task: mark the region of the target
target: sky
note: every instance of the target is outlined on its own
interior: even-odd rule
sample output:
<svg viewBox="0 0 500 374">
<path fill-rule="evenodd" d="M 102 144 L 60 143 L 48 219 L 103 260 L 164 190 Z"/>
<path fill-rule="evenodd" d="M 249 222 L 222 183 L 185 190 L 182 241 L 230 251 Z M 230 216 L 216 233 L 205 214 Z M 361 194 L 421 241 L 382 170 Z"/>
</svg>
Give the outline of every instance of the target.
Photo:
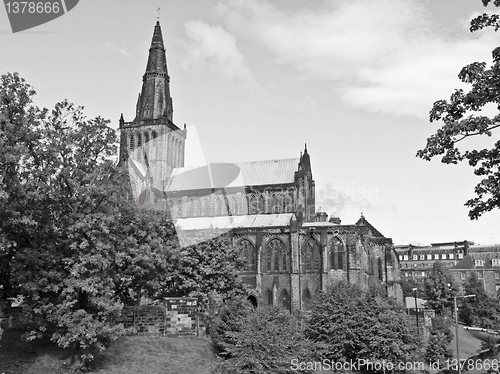
<svg viewBox="0 0 500 374">
<path fill-rule="evenodd" d="M 133 119 L 158 11 L 166 49 L 175 124 L 188 126 L 186 165 L 198 165 L 207 162 L 235 162 L 298 157 L 306 142 L 316 186 L 316 210 L 339 216 L 344 224 L 354 224 L 362 213 L 371 224 L 396 244 L 422 244 L 468 240 L 478 243 L 500 243 L 500 211 L 486 213 L 477 221 L 470 221 L 464 203 L 475 195 L 473 190 L 478 181 L 468 165 L 443 165 L 438 158 L 428 163 L 414 156 L 440 124 L 428 121 L 428 112 L 436 100 L 447 99 L 456 88 L 467 88 L 456 77 L 462 67 L 475 61 L 491 62 L 491 51 L 500 44 L 500 35 L 490 29 L 470 34 L 468 27 L 472 16 L 492 9 L 484 8 L 479 0 L 172 0 L 82 0 L 70 12 L 50 22 L 19 33 L 12 33 L 5 8 L 0 9 L 0 73 L 17 72 L 36 89 L 35 105 L 50 108 L 63 99 L 84 107 L 87 117 L 103 116 L 116 129 L 121 112 L 127 122 Z M 480 139 L 472 139 L 463 146 L 483 146 Z M 499 132 L 489 141 L 500 139 Z"/>
</svg>

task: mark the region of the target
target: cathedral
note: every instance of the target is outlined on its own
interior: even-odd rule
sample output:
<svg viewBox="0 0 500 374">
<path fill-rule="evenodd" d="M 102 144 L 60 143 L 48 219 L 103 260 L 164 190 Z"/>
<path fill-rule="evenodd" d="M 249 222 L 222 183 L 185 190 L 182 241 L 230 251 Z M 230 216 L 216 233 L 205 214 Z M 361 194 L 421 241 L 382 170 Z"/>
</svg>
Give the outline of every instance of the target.
<svg viewBox="0 0 500 374">
<path fill-rule="evenodd" d="M 363 288 L 378 284 L 385 286 L 390 296 L 402 299 L 398 260 L 391 239 L 384 236 L 361 215 L 356 223 L 343 225 L 339 217 L 329 217 L 325 212 L 315 212 L 315 182 L 313 178 L 310 155 L 306 145 L 298 157 L 237 163 L 216 163 L 194 167 L 184 167 L 185 143 L 188 134 L 185 126 L 181 128 L 174 124 L 172 99 L 170 91 L 166 54 L 159 20 L 155 26 L 141 90 L 138 96 L 134 120 L 128 122 L 121 116 L 119 121 L 120 141 L 120 161 L 129 171 L 131 187 L 138 204 L 149 204 L 154 209 L 166 210 L 174 221 L 180 237 L 195 237 L 200 230 L 214 230 L 230 237 L 234 249 L 245 263 L 239 277 L 250 288 L 249 300 L 255 305 L 279 305 L 293 312 L 308 309 L 308 304 L 317 289 L 324 290 L 339 279 L 358 284 Z"/>
</svg>

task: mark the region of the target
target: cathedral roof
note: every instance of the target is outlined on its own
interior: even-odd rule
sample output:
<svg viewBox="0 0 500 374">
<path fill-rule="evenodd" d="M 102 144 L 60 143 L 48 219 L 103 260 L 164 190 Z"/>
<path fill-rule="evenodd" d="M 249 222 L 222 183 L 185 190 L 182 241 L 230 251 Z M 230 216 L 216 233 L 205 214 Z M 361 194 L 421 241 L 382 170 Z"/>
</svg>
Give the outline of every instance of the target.
<svg viewBox="0 0 500 374">
<path fill-rule="evenodd" d="M 187 167 L 174 169 L 172 176 L 166 190 L 171 192 L 176 191 L 221 188 L 267 185 L 288 184 L 294 183 L 294 179 L 295 173 L 298 169 L 299 158 L 258 161 L 239 163 L 213 163 L 200 167 Z"/>
<path fill-rule="evenodd" d="M 284 213 L 280 214 L 268 214 L 252 215 L 230 216 L 206 217 L 185 218 L 176 220 L 176 228 L 182 230 L 216 229 L 228 230 L 238 228 L 250 228 L 273 227 L 280 227 L 289 226 L 294 217 L 294 213 Z"/>
</svg>

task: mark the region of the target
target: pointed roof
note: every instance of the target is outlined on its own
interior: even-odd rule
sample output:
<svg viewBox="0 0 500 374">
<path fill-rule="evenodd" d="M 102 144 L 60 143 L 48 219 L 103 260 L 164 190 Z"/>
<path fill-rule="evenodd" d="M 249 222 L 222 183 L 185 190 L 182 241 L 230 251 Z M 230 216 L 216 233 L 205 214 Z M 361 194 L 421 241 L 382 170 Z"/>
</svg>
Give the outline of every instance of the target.
<svg viewBox="0 0 500 374">
<path fill-rule="evenodd" d="M 166 55 L 160 23 L 157 21 L 155 26 L 150 48 L 146 69 L 143 79 L 142 89 L 138 99 L 137 106 L 136 117 L 134 121 L 149 120 L 159 119 L 165 117 L 172 122 L 173 108 L 169 85 L 170 79 L 168 73 Z"/>
<path fill-rule="evenodd" d="M 361 215 L 360 219 L 356 222 L 356 226 L 364 226 L 368 228 L 371 232 L 374 237 L 384 237 L 378 230 L 367 221 L 362 212 Z"/>
</svg>

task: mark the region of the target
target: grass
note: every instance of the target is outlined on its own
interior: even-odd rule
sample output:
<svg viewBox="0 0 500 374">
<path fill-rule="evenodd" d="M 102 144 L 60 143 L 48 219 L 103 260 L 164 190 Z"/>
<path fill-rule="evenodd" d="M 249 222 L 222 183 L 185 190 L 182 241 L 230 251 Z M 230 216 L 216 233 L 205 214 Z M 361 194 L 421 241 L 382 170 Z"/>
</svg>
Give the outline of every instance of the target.
<svg viewBox="0 0 500 374">
<path fill-rule="evenodd" d="M 124 336 L 112 344 L 110 348 L 96 358 L 91 368 L 91 373 L 102 374 L 150 374 L 154 373 L 171 374 L 208 374 L 216 359 L 210 341 L 206 339 L 193 337 Z M 77 362 L 73 351 L 61 349 L 48 341 L 24 342 L 21 338 L 21 333 L 9 331 L 2 336 L 0 350 L 0 374 L 60 374 L 73 373 Z"/>
</svg>

